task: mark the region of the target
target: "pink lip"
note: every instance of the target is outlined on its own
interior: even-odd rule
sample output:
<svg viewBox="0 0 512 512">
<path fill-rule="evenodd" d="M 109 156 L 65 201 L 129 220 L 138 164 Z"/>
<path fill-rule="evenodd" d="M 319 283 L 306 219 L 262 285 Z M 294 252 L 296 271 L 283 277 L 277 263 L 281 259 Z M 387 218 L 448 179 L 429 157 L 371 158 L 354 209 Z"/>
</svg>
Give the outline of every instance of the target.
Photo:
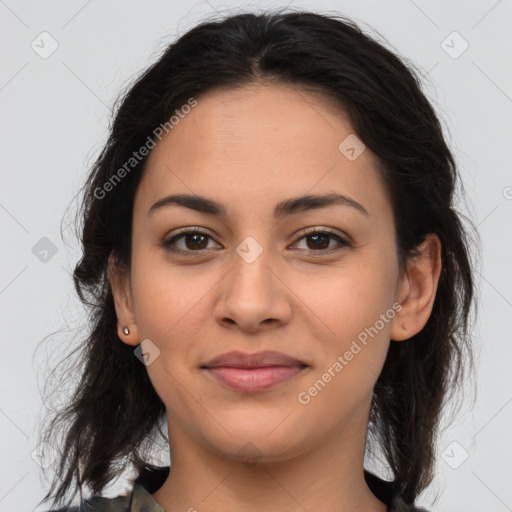
<svg viewBox="0 0 512 512">
<path fill-rule="evenodd" d="M 221 366 L 239 368 L 257 368 L 273 366 L 304 366 L 305 363 L 288 355 L 278 352 L 268 350 L 255 353 L 246 353 L 238 351 L 232 351 L 221 355 L 211 360 L 202 366 L 209 368 Z"/>
<path fill-rule="evenodd" d="M 279 367 L 274 366 L 267 367 L 248 369 L 229 367 L 221 367 L 207 368 L 207 371 L 218 381 L 233 390 L 245 392 L 257 392 L 269 389 L 283 382 L 287 381 L 302 371 L 306 367 L 300 366 L 295 366 Z"/>
<path fill-rule="evenodd" d="M 294 377 L 308 366 L 303 362 L 285 354 L 273 351 L 264 351 L 253 354 L 235 351 L 220 355 L 201 367 L 207 370 L 209 374 L 219 382 L 231 389 L 246 392 L 254 392 L 263 391 L 271 388 Z"/>
</svg>

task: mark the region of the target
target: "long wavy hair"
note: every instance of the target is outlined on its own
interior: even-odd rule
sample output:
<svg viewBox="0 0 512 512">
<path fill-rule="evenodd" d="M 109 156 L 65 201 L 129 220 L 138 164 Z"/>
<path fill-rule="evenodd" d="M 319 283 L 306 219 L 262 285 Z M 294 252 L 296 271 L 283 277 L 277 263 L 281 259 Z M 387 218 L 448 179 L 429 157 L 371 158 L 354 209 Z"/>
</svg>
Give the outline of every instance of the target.
<svg viewBox="0 0 512 512">
<path fill-rule="evenodd" d="M 139 148 L 192 97 L 200 102 L 201 95 L 216 88 L 231 89 L 258 82 L 279 83 L 314 91 L 333 101 L 346 113 L 356 134 L 375 156 L 388 193 L 394 216 L 397 252 L 401 270 L 429 232 L 438 235 L 442 245 L 442 269 L 432 313 L 422 331 L 403 343 L 391 340 L 388 355 L 374 389 L 367 442 L 379 449 L 409 505 L 433 481 L 435 462 L 435 446 L 444 406 L 464 381 L 465 369 L 474 368 L 471 341 L 471 311 L 476 301 L 471 237 L 479 238 L 469 219 L 456 210 L 457 184 L 463 192 L 454 158 L 446 143 L 438 116 L 422 91 L 423 75 L 410 63 L 366 33 L 353 21 L 337 13 L 325 14 L 276 10 L 259 14 L 245 13 L 204 20 L 169 45 L 155 63 L 141 73 L 116 102 L 108 139 L 94 163 L 80 192 L 81 198 L 77 219 L 82 255 L 72 274 L 77 294 L 89 313 L 87 330 L 74 351 L 77 356 L 76 374 L 66 373 L 73 384 L 72 398 L 56 411 L 40 438 L 51 446 L 58 431 L 63 434 L 54 478 L 43 502 L 53 498 L 52 506 L 63 504 L 67 494 L 88 486 L 95 496 L 128 466 L 139 472 L 152 466 L 148 461 L 145 443 L 165 417 L 165 406 L 151 384 L 146 369 L 134 355 L 133 348 L 119 340 L 112 292 L 107 276 L 108 257 L 113 253 L 118 264 L 130 268 L 133 198 L 146 166 L 147 155 L 139 161 L 106 193 L 100 193 Z"/>
</svg>

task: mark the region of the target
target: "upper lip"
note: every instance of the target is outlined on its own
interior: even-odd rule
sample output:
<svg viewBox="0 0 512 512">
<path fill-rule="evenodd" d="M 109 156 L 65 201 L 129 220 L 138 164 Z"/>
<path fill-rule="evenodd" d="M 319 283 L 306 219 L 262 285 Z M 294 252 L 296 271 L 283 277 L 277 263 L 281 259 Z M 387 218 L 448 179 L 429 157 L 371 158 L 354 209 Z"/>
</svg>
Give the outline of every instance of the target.
<svg viewBox="0 0 512 512">
<path fill-rule="evenodd" d="M 263 351 L 255 353 L 246 353 L 238 351 L 232 351 L 214 358 L 201 367 L 205 368 L 224 367 L 243 368 L 278 367 L 303 366 L 307 366 L 304 362 L 282 353 L 273 351 Z"/>
</svg>

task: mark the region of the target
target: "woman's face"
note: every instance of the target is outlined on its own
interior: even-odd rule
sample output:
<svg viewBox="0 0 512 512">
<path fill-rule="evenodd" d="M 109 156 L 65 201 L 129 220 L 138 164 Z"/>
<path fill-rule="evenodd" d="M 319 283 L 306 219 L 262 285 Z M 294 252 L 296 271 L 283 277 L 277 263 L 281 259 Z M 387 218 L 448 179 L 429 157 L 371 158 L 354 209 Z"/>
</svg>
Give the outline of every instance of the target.
<svg viewBox="0 0 512 512">
<path fill-rule="evenodd" d="M 167 408 L 169 432 L 174 439 L 185 439 L 217 453 L 237 458 L 250 441 L 261 460 L 283 460 L 319 445 L 323 440 L 365 434 L 372 390 L 383 365 L 403 297 L 398 267 L 392 209 L 369 149 L 362 150 L 350 125 L 339 112 L 311 94 L 282 85 L 258 85 L 236 90 L 211 92 L 197 99 L 196 105 L 153 150 L 135 198 L 133 226 L 130 308 L 137 339 L 124 340 L 135 345 L 143 339 L 148 356 L 147 370 L 155 389 Z M 263 350 L 279 351 L 308 365 L 287 380 L 261 390 L 234 389 L 217 380 L 212 371 L 201 367 L 217 356 L 234 350 L 252 354 Z M 171 203 L 152 210 L 153 204 L 175 194 L 204 198 L 222 205 L 223 215 Z M 324 196 L 330 194 L 345 196 L 348 200 L 291 208 L 282 205 L 303 196 Z M 197 229 L 200 234 L 179 237 L 165 246 L 165 242 L 189 229 Z M 247 369 L 240 378 L 250 379 Z"/>
</svg>

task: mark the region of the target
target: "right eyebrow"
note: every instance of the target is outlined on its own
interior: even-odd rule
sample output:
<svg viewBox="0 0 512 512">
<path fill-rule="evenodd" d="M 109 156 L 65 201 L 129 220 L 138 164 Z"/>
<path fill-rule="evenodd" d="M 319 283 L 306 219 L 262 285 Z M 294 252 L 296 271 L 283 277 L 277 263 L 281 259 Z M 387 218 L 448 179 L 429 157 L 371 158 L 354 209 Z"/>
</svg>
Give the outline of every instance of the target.
<svg viewBox="0 0 512 512">
<path fill-rule="evenodd" d="M 298 212 L 327 207 L 333 205 L 340 205 L 353 207 L 365 216 L 369 216 L 368 211 L 358 202 L 344 195 L 336 193 L 330 193 L 321 195 L 306 195 L 284 200 L 276 204 L 274 211 L 274 218 L 279 219 Z M 175 205 L 188 208 L 199 212 L 222 217 L 227 219 L 227 210 L 222 204 L 213 200 L 199 195 L 183 194 L 174 194 L 165 197 L 159 200 L 152 205 L 148 211 L 148 216 L 166 206 Z"/>
</svg>

